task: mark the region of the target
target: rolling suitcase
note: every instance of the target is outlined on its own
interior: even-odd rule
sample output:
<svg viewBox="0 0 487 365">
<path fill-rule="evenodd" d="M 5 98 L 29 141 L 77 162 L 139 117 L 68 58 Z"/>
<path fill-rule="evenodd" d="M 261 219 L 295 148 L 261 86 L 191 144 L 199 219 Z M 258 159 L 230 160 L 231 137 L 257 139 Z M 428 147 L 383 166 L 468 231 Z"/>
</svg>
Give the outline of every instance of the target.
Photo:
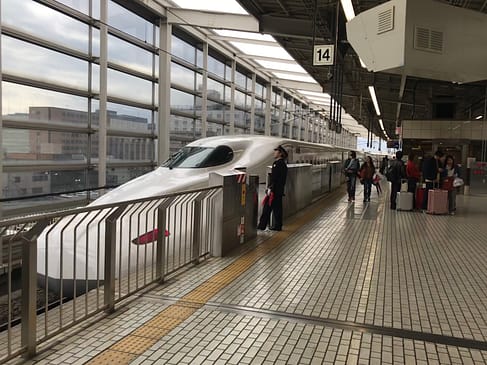
<svg viewBox="0 0 487 365">
<path fill-rule="evenodd" d="M 416 191 L 415 204 L 415 208 L 418 209 L 422 209 L 423 201 L 426 188 L 418 187 Z"/>
<path fill-rule="evenodd" d="M 402 192 L 402 191 L 397 193 L 396 202 L 396 209 L 399 210 L 409 211 L 413 209 L 413 194 L 408 192 Z"/>
<path fill-rule="evenodd" d="M 428 192 L 428 198 L 427 213 L 432 214 L 448 214 L 448 191 L 439 189 L 430 189 Z"/>
</svg>

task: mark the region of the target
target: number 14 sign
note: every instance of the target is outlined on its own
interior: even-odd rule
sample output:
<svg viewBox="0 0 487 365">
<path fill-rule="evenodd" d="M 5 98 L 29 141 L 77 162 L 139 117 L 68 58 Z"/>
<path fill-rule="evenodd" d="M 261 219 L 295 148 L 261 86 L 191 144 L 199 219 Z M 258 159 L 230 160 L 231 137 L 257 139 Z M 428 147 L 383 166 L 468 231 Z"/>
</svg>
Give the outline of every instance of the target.
<svg viewBox="0 0 487 365">
<path fill-rule="evenodd" d="M 313 66 L 328 65 L 333 65 L 334 63 L 334 45 L 315 45 L 314 47 L 313 60 Z"/>
</svg>

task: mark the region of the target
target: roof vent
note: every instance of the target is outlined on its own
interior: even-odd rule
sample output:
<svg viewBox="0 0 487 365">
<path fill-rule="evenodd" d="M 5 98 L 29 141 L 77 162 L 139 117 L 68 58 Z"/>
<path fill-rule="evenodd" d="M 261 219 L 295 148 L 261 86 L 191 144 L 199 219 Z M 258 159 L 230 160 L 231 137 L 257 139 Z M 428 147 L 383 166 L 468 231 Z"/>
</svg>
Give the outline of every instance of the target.
<svg viewBox="0 0 487 365">
<path fill-rule="evenodd" d="M 378 27 L 377 34 L 381 34 L 390 31 L 394 29 L 394 6 L 393 6 L 388 9 L 378 13 Z"/>
<path fill-rule="evenodd" d="M 416 26 L 415 29 L 414 48 L 419 50 L 432 52 L 439 53 L 443 53 L 443 32 L 429 29 L 428 28 Z"/>
</svg>

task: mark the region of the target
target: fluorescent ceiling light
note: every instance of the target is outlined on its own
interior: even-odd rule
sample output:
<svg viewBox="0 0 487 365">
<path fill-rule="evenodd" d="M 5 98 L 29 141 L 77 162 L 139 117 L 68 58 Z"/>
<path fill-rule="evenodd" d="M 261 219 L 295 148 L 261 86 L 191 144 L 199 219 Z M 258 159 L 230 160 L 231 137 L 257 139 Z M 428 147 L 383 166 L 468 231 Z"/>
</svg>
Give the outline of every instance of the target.
<svg viewBox="0 0 487 365">
<path fill-rule="evenodd" d="M 478 120 L 483 118 L 483 115 L 479 115 L 474 119 Z"/>
<path fill-rule="evenodd" d="M 182 8 L 200 10 L 215 11 L 220 12 L 242 14 L 248 14 L 248 12 L 239 5 L 237 1 L 233 0 L 226 0 L 222 6 L 222 0 L 207 0 L 203 1 L 199 0 L 175 0 L 174 2 L 180 7 Z"/>
<path fill-rule="evenodd" d="M 213 29 L 218 35 L 232 37 L 247 39 L 257 40 L 268 41 L 274 41 L 275 43 L 275 39 L 270 35 L 255 33 L 239 31 L 227 30 Z"/>
<path fill-rule="evenodd" d="M 271 61 L 257 60 L 255 61 L 265 68 L 270 69 L 286 71 L 295 72 L 300 72 L 304 74 L 307 74 L 306 70 L 303 69 L 300 65 L 296 64 L 289 64 Z"/>
<path fill-rule="evenodd" d="M 384 127 L 382 119 L 379 119 L 379 123 L 382 130 L 384 131 Z"/>
<path fill-rule="evenodd" d="M 352 20 L 355 16 L 354 9 L 351 0 L 341 0 L 341 4 L 345 14 L 347 21 L 348 21 Z"/>
<path fill-rule="evenodd" d="M 360 60 L 361 67 L 366 68 L 367 68 L 367 67 L 360 57 L 359 58 L 359 62 Z"/>
<path fill-rule="evenodd" d="M 375 91 L 375 89 L 373 86 L 369 86 L 368 88 L 376 111 L 377 116 L 379 116 L 381 115 L 377 99 Z"/>
<path fill-rule="evenodd" d="M 274 46 L 269 46 L 258 44 L 251 44 L 231 41 L 230 43 L 244 53 L 248 55 L 263 56 L 272 57 L 277 59 L 294 60 L 290 54 L 283 48 L 279 48 Z M 276 43 L 277 47 L 279 45 Z"/>
<path fill-rule="evenodd" d="M 311 77 L 306 74 L 301 75 L 303 76 L 294 75 L 283 73 L 273 71 L 272 73 L 279 79 L 290 80 L 305 82 L 310 83 L 316 83 L 316 81 Z"/>
<path fill-rule="evenodd" d="M 315 97 L 326 98 L 331 99 L 331 98 L 330 94 L 317 92 L 305 90 L 299 89 L 297 90 L 300 94 L 304 95 L 315 96 Z"/>
</svg>

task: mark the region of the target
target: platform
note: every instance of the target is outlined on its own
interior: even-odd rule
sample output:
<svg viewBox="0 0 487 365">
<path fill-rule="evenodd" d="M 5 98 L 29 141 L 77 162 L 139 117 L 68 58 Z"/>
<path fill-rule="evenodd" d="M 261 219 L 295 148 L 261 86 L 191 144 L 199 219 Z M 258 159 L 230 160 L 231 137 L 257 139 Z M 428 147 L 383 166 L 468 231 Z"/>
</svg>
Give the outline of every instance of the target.
<svg viewBox="0 0 487 365">
<path fill-rule="evenodd" d="M 374 190 L 371 203 L 362 203 L 360 189 L 355 203 L 346 203 L 346 195 L 342 188 L 286 222 L 283 231 L 276 233 L 264 232 L 259 235 L 260 242 L 231 257 L 211 259 L 120 305 L 116 312 L 83 329 L 77 328 L 53 343 L 29 363 L 48 364 L 391 364 L 487 364 L 487 226 L 485 222 L 487 197 L 458 195 L 458 213 L 454 216 L 433 216 L 418 212 L 399 212 L 388 209 L 387 191 L 379 198 Z"/>
</svg>

